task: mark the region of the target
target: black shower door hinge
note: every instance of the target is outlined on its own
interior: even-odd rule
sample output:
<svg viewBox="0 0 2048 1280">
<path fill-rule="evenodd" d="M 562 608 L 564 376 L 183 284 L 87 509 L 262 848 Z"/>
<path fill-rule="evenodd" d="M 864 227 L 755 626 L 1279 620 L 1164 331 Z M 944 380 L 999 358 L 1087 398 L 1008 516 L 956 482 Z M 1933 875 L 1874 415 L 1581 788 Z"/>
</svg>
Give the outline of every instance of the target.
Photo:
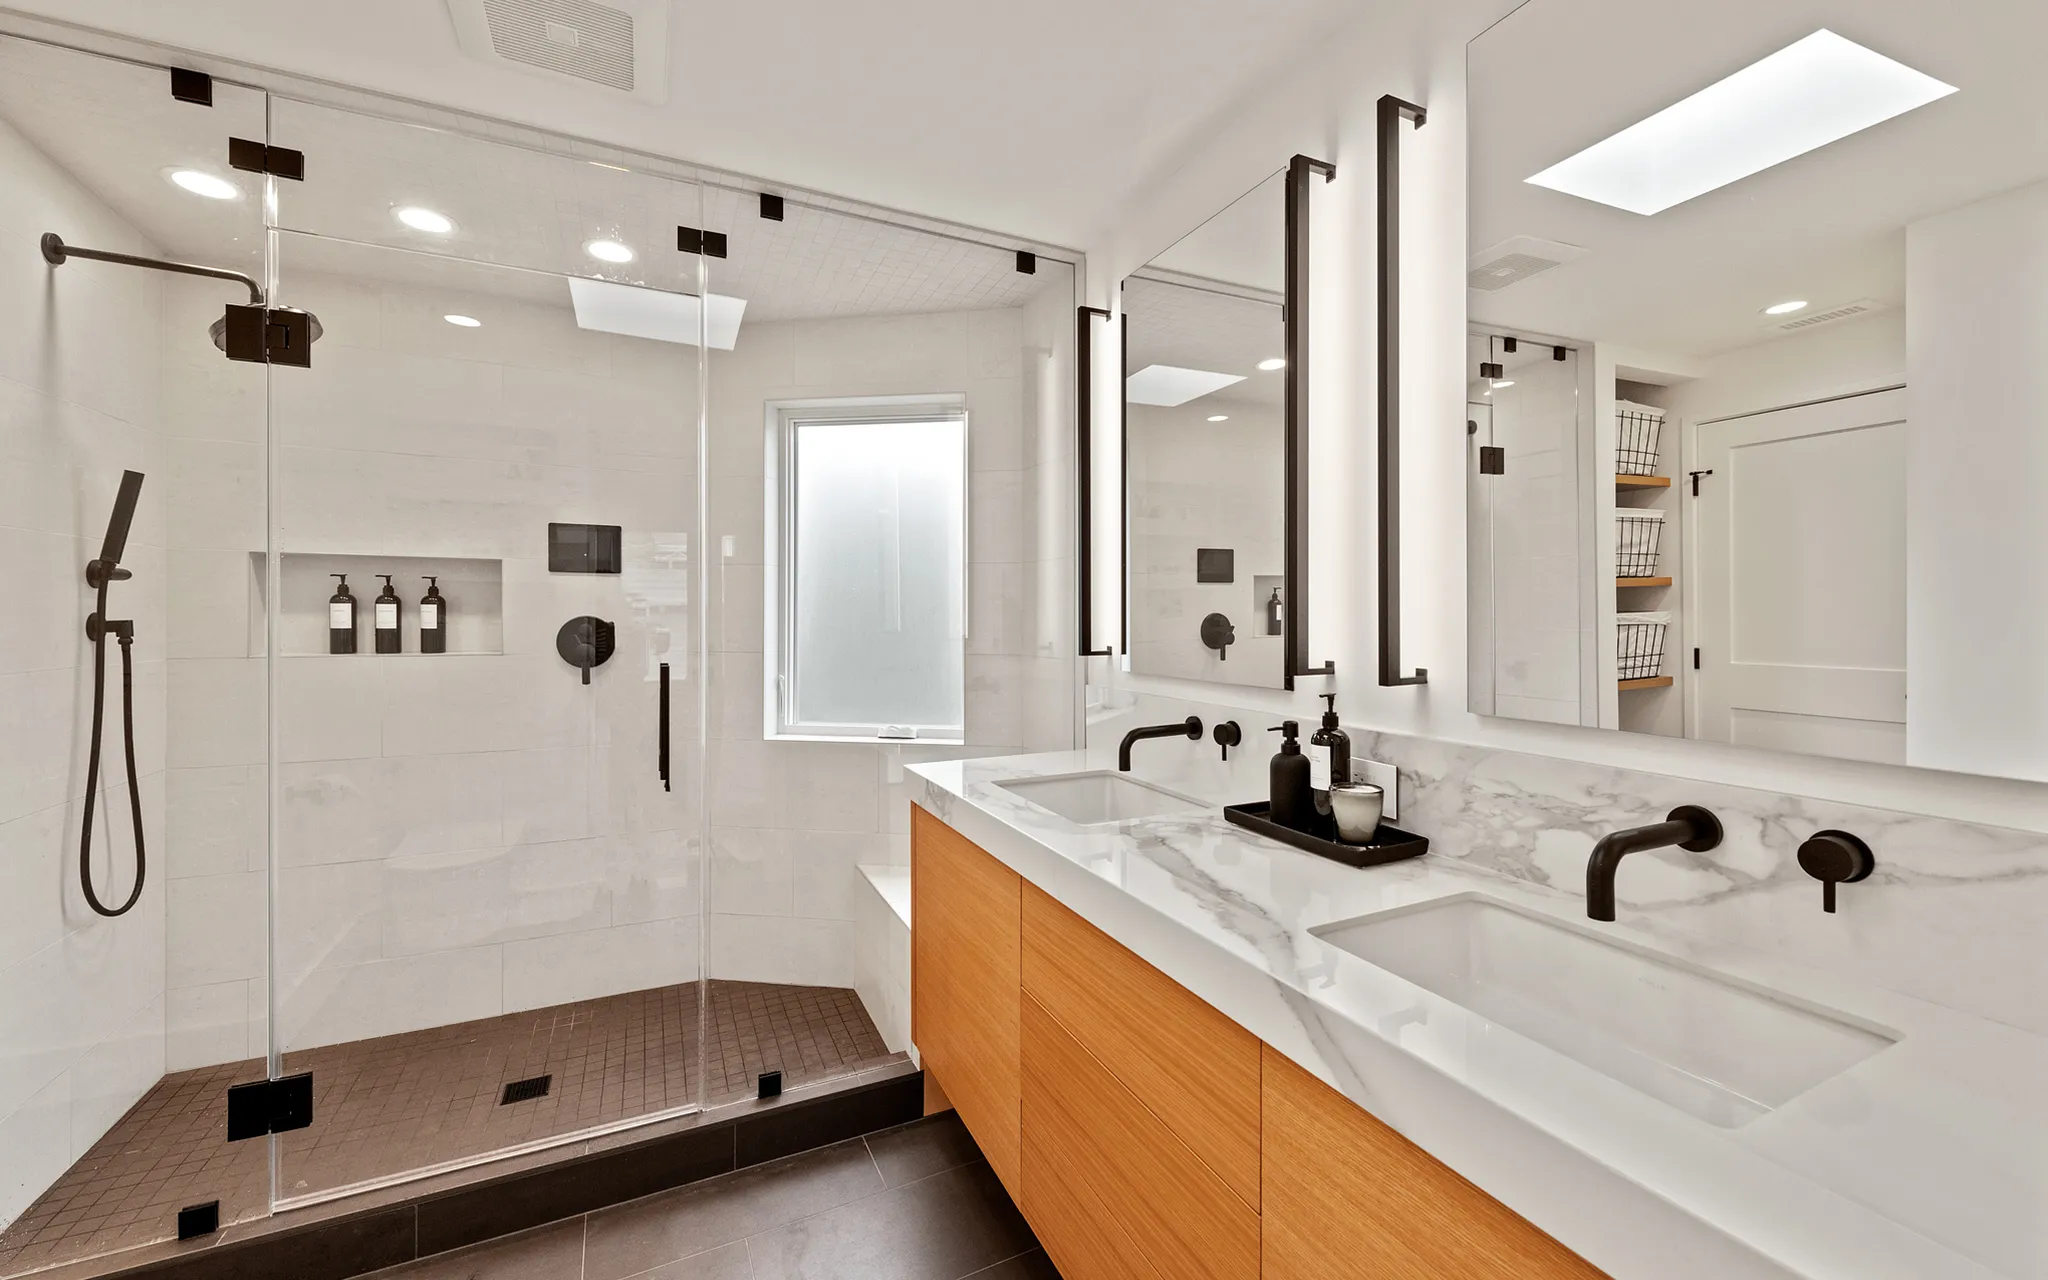
<svg viewBox="0 0 2048 1280">
<path fill-rule="evenodd" d="M 1036 273 L 1037 265 L 1037 256 L 1033 251 L 1018 250 L 1015 255 L 1015 269 L 1017 273 L 1029 275 Z"/>
<path fill-rule="evenodd" d="M 1479 472 L 1484 475 L 1505 475 L 1505 451 L 1503 446 L 1481 446 L 1479 452 Z"/>
<path fill-rule="evenodd" d="M 274 309 L 252 304 L 228 304 L 225 309 L 224 351 L 230 360 L 310 368 L 312 339 L 311 316 L 304 311 Z"/>
<path fill-rule="evenodd" d="M 171 68 L 169 73 L 172 97 L 177 101 L 207 107 L 213 106 L 213 81 L 211 76 L 203 72 L 182 68 Z"/>
<path fill-rule="evenodd" d="M 255 1137 L 309 1128 L 313 1119 L 313 1075 L 307 1073 L 231 1086 L 228 1092 L 228 1142 L 235 1142 Z"/>
<path fill-rule="evenodd" d="M 232 168 L 250 172 L 267 174 L 295 181 L 303 180 L 305 175 L 305 157 L 302 151 L 270 145 L 252 140 L 231 137 L 229 141 L 229 163 Z"/>
<path fill-rule="evenodd" d="M 1696 646 L 1693 650 L 1693 656 L 1692 666 L 1694 670 L 1701 670 L 1701 649 Z"/>
<path fill-rule="evenodd" d="M 726 233 L 705 230 L 678 225 L 678 249 L 682 252 L 722 259 L 728 257 L 728 238 Z"/>
</svg>

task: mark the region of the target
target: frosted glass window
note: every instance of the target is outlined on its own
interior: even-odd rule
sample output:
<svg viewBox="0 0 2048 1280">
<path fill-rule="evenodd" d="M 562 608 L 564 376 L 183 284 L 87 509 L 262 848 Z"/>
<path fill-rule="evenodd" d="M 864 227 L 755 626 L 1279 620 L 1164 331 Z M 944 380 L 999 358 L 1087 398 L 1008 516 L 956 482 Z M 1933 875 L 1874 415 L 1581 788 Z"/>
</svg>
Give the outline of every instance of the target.
<svg viewBox="0 0 2048 1280">
<path fill-rule="evenodd" d="M 959 738 L 963 727 L 965 612 L 965 418 L 953 415 L 912 419 L 798 419 L 787 424 L 786 536 L 789 553 L 784 589 L 783 731 L 798 734 L 878 735 Z"/>
</svg>

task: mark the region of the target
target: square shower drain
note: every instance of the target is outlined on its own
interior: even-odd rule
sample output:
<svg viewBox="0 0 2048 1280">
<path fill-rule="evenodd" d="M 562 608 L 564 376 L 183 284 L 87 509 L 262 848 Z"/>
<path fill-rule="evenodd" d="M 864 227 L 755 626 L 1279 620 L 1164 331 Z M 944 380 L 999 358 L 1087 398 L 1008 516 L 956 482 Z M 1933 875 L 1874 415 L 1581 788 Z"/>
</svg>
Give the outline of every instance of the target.
<svg viewBox="0 0 2048 1280">
<path fill-rule="evenodd" d="M 506 1105 L 547 1096 L 550 1092 L 552 1077 L 552 1073 L 512 1082 L 505 1085 L 500 1105 Z"/>
</svg>

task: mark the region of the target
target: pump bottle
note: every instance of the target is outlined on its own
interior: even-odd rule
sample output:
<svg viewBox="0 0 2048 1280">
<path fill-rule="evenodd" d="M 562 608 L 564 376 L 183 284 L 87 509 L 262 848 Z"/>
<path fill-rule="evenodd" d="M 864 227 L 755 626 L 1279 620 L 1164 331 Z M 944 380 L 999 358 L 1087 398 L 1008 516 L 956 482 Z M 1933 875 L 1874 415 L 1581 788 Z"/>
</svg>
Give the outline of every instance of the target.
<svg viewBox="0 0 2048 1280">
<path fill-rule="evenodd" d="M 1349 737 L 1339 725 L 1339 719 L 1334 709 L 1334 692 L 1320 695 L 1327 700 L 1327 707 L 1322 717 L 1321 726 L 1311 737 L 1307 753 L 1309 761 L 1314 808 L 1319 816 L 1328 819 L 1332 813 L 1330 791 L 1333 781 L 1340 784 L 1351 782 L 1351 754 Z"/>
<path fill-rule="evenodd" d="M 374 600 L 374 634 L 375 652 L 382 654 L 396 654 L 401 652 L 400 621 L 401 601 L 392 584 L 392 575 L 379 575 L 384 581 L 383 591 Z"/>
<path fill-rule="evenodd" d="M 420 602 L 420 652 L 424 654 L 440 654 L 446 652 L 447 621 L 446 602 L 439 592 L 437 578 L 430 575 L 425 578 L 431 586 Z"/>
<path fill-rule="evenodd" d="M 345 574 L 329 574 L 339 580 L 338 589 L 329 599 L 330 654 L 352 654 L 357 652 L 357 601 L 347 583 Z"/>
</svg>

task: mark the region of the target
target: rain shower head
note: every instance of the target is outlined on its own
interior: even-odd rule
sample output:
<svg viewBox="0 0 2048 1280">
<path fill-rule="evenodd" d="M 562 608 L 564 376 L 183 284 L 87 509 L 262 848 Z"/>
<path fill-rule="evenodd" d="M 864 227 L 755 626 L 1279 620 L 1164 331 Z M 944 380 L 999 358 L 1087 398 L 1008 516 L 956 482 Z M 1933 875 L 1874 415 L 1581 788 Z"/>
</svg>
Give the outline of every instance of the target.
<svg viewBox="0 0 2048 1280">
<path fill-rule="evenodd" d="M 91 249 L 68 245 L 57 233 L 43 233 L 39 243 L 42 256 L 51 266 L 60 266 L 73 257 L 139 267 L 154 270 L 237 282 L 248 288 L 251 306 L 265 306 L 265 295 L 260 285 L 247 274 L 228 269 L 156 259 L 109 251 Z M 295 308 L 279 307 L 270 309 L 272 313 L 305 316 L 309 341 L 317 341 L 324 331 L 318 317 Z M 224 317 L 213 322 L 208 331 L 214 345 L 225 353 L 227 349 L 227 321 Z"/>
</svg>

